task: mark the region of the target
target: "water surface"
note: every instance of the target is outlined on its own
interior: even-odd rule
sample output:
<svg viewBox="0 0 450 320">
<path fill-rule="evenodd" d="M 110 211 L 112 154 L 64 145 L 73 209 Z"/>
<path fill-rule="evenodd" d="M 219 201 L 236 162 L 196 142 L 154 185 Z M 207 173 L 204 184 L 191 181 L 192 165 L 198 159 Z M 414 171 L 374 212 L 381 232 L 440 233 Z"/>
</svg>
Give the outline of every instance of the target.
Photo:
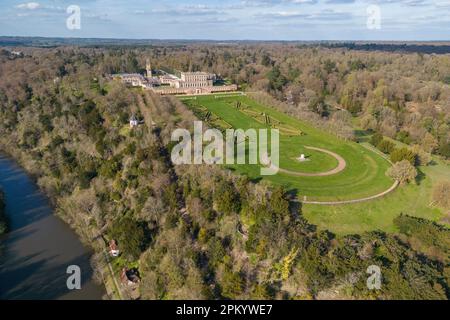
<svg viewBox="0 0 450 320">
<path fill-rule="evenodd" d="M 0 299 L 101 299 L 104 294 L 104 288 L 96 284 L 92 279 L 92 269 L 89 262 L 92 252 L 84 247 L 73 231 L 61 220 L 53 215 L 53 211 L 45 195 L 41 193 L 36 185 L 23 169 L 10 158 L 0 153 L 0 188 L 4 191 L 6 203 L 6 214 L 9 219 L 10 232 L 1 239 L 3 248 L 0 258 Z M 81 290 L 69 290 L 66 285 L 67 279 L 70 275 L 66 273 L 69 265 L 78 265 L 81 269 Z"/>
</svg>

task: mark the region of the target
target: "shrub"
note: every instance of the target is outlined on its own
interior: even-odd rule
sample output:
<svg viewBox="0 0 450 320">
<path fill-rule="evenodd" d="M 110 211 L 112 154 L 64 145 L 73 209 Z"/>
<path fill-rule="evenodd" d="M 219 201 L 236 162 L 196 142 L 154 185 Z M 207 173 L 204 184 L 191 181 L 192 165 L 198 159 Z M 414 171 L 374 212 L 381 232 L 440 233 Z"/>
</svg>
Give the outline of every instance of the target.
<svg viewBox="0 0 450 320">
<path fill-rule="evenodd" d="M 64 141 L 62 137 L 58 135 L 54 137 L 51 142 L 49 146 L 50 150 L 54 150 L 55 149 L 60 145 L 64 143 Z"/>
<path fill-rule="evenodd" d="M 244 286 L 243 280 L 239 274 L 240 273 L 233 272 L 227 268 L 224 273 L 222 281 L 222 295 L 227 298 L 234 299 L 242 293 Z"/>
<path fill-rule="evenodd" d="M 424 150 L 430 153 L 432 153 L 436 150 L 438 146 L 438 142 L 436 138 L 431 134 L 427 132 L 421 141 L 421 145 Z"/>
<path fill-rule="evenodd" d="M 444 261 L 449 261 L 450 245 L 450 229 L 446 228 L 431 221 L 405 215 L 400 215 L 394 219 L 394 223 L 402 234 L 408 236 L 410 242 L 416 250 L 423 252 L 431 256 L 440 256 L 440 253 L 444 253 L 442 257 Z M 450 189 L 450 184 L 448 186 Z"/>
<path fill-rule="evenodd" d="M 370 140 L 370 143 L 375 146 L 377 147 L 379 143 L 383 140 L 383 138 L 382 134 L 378 133 L 374 133 L 376 134 L 373 134 Z"/>
<path fill-rule="evenodd" d="M 444 181 L 437 184 L 436 185 L 433 190 L 433 201 L 434 201 L 440 206 L 446 209 L 450 209 L 450 182 L 448 181 Z"/>
<path fill-rule="evenodd" d="M 282 187 L 278 186 L 279 187 L 275 187 L 270 197 L 269 203 L 273 213 L 278 217 L 282 217 L 289 214 L 289 202 L 286 197 L 286 193 Z"/>
<path fill-rule="evenodd" d="M 145 248 L 146 239 L 145 234 L 145 229 L 142 224 L 128 217 L 126 217 L 119 219 L 115 220 L 111 229 L 110 234 L 111 238 L 117 240 L 120 250 L 133 259 L 137 259 Z"/>
<path fill-rule="evenodd" d="M 269 85 L 271 89 L 276 90 L 281 90 L 283 87 L 287 82 L 287 80 L 281 72 L 279 67 L 275 65 L 272 69 L 268 74 L 267 76 L 269 80 Z"/>
<path fill-rule="evenodd" d="M 240 203 L 240 199 L 239 195 L 232 184 L 227 182 L 222 182 L 217 189 L 214 194 L 214 200 L 217 206 L 218 211 L 222 212 L 226 214 L 235 213 L 239 212 L 241 204 Z"/>
<path fill-rule="evenodd" d="M 257 284 L 252 288 L 251 292 L 251 296 L 250 298 L 254 300 L 264 300 L 271 299 L 270 288 L 268 288 L 268 286 L 264 284 Z"/>
<path fill-rule="evenodd" d="M 442 143 L 439 148 L 439 154 L 446 158 L 450 158 L 450 142 L 446 142 L 448 143 Z"/>
<path fill-rule="evenodd" d="M 417 175 L 417 171 L 415 167 L 407 160 L 402 160 L 402 161 L 395 163 L 392 167 L 388 169 L 387 174 L 390 177 L 398 181 L 399 181 L 400 184 L 404 184 L 409 183 L 414 181 Z"/>
<path fill-rule="evenodd" d="M 445 83 L 449 85 L 450 85 L 450 76 L 446 76 L 443 81 Z"/>
<path fill-rule="evenodd" d="M 405 131 L 401 131 L 397 134 L 396 139 L 406 144 L 410 144 L 412 140 L 411 139 L 409 132 Z"/>
<path fill-rule="evenodd" d="M 388 154 L 392 152 L 395 148 L 395 144 L 390 141 L 386 140 L 382 140 L 377 146 L 378 149 L 384 153 Z"/>
<path fill-rule="evenodd" d="M 49 132 L 51 132 L 53 129 L 53 127 L 50 116 L 48 115 L 44 115 L 40 114 L 39 116 L 39 120 L 41 123 L 43 127 L 44 131 Z"/>
<path fill-rule="evenodd" d="M 109 178 L 114 178 L 117 172 L 119 172 L 122 168 L 122 166 L 119 158 L 117 157 L 113 157 L 112 159 L 105 161 L 104 162 L 101 166 L 99 170 L 99 174 L 104 177 Z"/>
<path fill-rule="evenodd" d="M 216 237 L 213 237 L 209 239 L 207 244 L 208 248 L 209 258 L 209 265 L 213 268 L 218 266 L 223 260 L 226 254 L 226 251 L 220 239 Z"/>
<path fill-rule="evenodd" d="M 22 137 L 24 147 L 30 149 L 36 147 L 38 142 L 40 138 L 40 134 L 38 131 L 30 129 L 26 129 L 23 134 L 23 139 Z"/>
<path fill-rule="evenodd" d="M 426 152 L 418 145 L 414 145 L 411 150 L 416 155 L 415 160 L 416 160 L 415 165 L 418 166 L 425 166 L 430 164 L 432 160 L 432 158 L 431 154 Z"/>
<path fill-rule="evenodd" d="M 396 163 L 401 161 L 406 160 L 412 164 L 413 165 L 415 165 L 416 161 L 416 154 L 414 153 L 410 150 L 406 148 L 402 148 L 400 149 L 396 149 L 391 152 L 391 154 L 390 158 L 393 163 Z"/>
</svg>

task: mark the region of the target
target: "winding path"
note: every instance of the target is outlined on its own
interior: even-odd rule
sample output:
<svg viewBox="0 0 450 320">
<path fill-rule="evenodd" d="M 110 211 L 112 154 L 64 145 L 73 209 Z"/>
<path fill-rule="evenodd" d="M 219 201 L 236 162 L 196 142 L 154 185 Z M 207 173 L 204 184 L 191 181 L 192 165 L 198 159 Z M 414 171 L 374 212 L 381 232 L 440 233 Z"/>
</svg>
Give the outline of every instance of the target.
<svg viewBox="0 0 450 320">
<path fill-rule="evenodd" d="M 279 168 L 279 171 L 290 175 L 299 176 L 307 176 L 311 177 L 318 176 L 327 176 L 336 174 L 342 171 L 346 168 L 346 161 L 339 155 L 331 151 L 319 148 L 305 146 L 306 149 L 314 150 L 326 153 L 332 156 L 338 160 L 338 166 L 334 169 L 326 172 L 318 173 L 307 173 L 297 172 Z M 334 205 L 351 204 L 363 202 L 373 200 L 384 196 L 392 192 L 398 187 L 399 183 L 398 181 L 395 181 L 393 185 L 388 189 L 378 194 L 371 196 L 363 198 L 351 200 L 335 201 L 307 201 L 305 198 L 304 201 L 298 200 L 294 200 L 306 204 L 329 205 Z M 387 158 L 386 160 L 390 162 Z"/>
<path fill-rule="evenodd" d="M 352 204 L 364 202 L 380 198 L 394 191 L 399 185 L 399 181 L 396 180 L 392 186 L 388 189 L 378 194 L 371 196 L 363 198 L 350 200 L 336 201 L 308 201 L 305 197 L 304 201 L 296 200 L 293 201 L 300 202 L 301 202 L 305 204 L 328 205 L 335 205 Z M 392 165 L 392 162 L 385 156 L 380 154 L 372 148 L 368 147 L 364 144 L 360 144 L 360 145 L 369 150 L 381 156 Z"/>
<path fill-rule="evenodd" d="M 396 189 L 400 183 L 396 180 L 393 185 L 387 190 L 379 194 L 364 198 L 351 200 L 337 201 L 309 201 L 305 200 L 303 201 L 299 200 L 295 200 L 295 202 L 300 202 L 304 204 L 308 204 L 327 205 L 335 205 L 350 204 L 359 203 L 372 200 L 383 197 L 384 196 L 390 193 Z"/>
<path fill-rule="evenodd" d="M 307 149 L 313 150 L 325 153 L 330 155 L 338 160 L 338 166 L 330 171 L 317 173 L 306 173 L 288 170 L 286 169 L 279 168 L 279 172 L 285 173 L 290 175 L 297 176 L 317 177 L 322 176 L 328 176 L 336 174 L 342 171 L 346 168 L 346 162 L 344 158 L 337 154 L 328 150 L 314 147 L 304 146 Z"/>
</svg>

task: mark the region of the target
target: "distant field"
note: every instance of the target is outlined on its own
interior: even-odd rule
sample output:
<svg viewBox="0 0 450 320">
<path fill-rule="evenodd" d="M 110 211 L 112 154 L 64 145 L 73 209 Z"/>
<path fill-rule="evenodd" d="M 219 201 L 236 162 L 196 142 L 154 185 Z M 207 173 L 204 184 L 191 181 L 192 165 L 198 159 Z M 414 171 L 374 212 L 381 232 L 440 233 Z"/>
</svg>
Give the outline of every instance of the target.
<svg viewBox="0 0 450 320">
<path fill-rule="evenodd" d="M 316 173 L 329 171 L 336 167 L 338 162 L 335 158 L 325 153 L 304 148 L 308 146 L 322 148 L 336 153 L 345 159 L 347 166 L 343 171 L 335 175 L 320 177 L 300 177 L 282 173 L 272 176 L 259 176 L 259 165 L 238 165 L 232 166 L 233 169 L 252 178 L 257 179 L 261 178 L 284 186 L 297 194 L 302 199 L 306 196 L 308 200 L 325 201 L 334 201 L 356 199 L 377 194 L 389 188 L 394 182 L 384 174 L 390 164 L 377 154 L 353 142 L 345 141 L 268 107 L 259 104 L 245 96 L 239 96 L 214 98 L 216 96 L 198 96 L 195 100 L 191 99 L 183 101 L 193 109 L 201 114 L 210 111 L 209 121 L 211 126 L 220 127 L 220 122 L 225 122 L 233 127 L 242 129 L 278 127 L 281 131 L 280 142 L 280 167 L 288 170 L 309 173 Z M 304 153 L 310 161 L 300 162 L 295 159 Z M 270 118 L 270 126 L 261 120 L 264 114 Z M 240 102 L 240 108 L 237 108 L 237 102 Z"/>
</svg>

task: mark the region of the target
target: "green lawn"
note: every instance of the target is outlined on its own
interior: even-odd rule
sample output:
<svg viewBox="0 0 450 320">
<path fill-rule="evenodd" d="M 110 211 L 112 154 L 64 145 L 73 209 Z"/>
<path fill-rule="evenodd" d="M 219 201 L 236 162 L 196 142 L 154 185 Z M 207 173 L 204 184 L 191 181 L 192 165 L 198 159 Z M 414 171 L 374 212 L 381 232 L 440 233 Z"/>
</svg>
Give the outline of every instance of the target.
<svg viewBox="0 0 450 320">
<path fill-rule="evenodd" d="M 302 198 L 307 195 L 308 200 L 343 200 L 354 199 L 374 195 L 388 189 L 394 182 L 384 174 L 389 166 L 388 162 L 377 154 L 353 142 L 344 141 L 273 109 L 259 104 L 247 97 L 222 97 L 217 99 L 213 96 L 200 96 L 195 100 L 186 100 L 185 103 L 192 108 L 205 108 L 218 117 L 224 120 L 235 128 L 245 129 L 254 128 L 267 128 L 269 127 L 235 107 L 236 102 L 240 100 L 244 107 L 260 113 L 264 113 L 281 122 L 283 126 L 288 126 L 304 133 L 303 135 L 294 135 L 290 136 L 281 134 L 280 139 L 280 167 L 287 170 L 311 173 L 315 173 L 329 171 L 337 166 L 337 160 L 330 155 L 317 151 L 304 149 L 304 146 L 309 146 L 327 149 L 340 155 L 348 162 L 345 170 L 335 175 L 322 177 L 299 177 L 279 172 L 276 176 L 264 176 L 263 179 L 282 185 L 295 192 Z M 233 169 L 252 178 L 261 178 L 259 165 L 233 165 Z M 307 155 L 311 161 L 301 162 L 296 160 L 302 154 Z"/>
<path fill-rule="evenodd" d="M 431 206 L 431 201 L 432 187 L 436 182 L 444 180 L 450 180 L 450 170 L 449 166 L 444 164 L 440 161 L 436 159 L 436 164 L 428 167 L 421 167 L 422 177 L 418 185 L 410 185 L 401 187 L 392 193 L 380 199 L 357 204 L 334 206 L 303 205 L 303 214 L 310 222 L 318 226 L 322 229 L 327 229 L 339 234 L 361 233 L 365 231 L 380 230 L 391 232 L 396 231 L 393 225 L 393 219 L 401 213 L 424 218 L 438 222 L 443 216 L 442 211 L 438 208 Z"/>
<path fill-rule="evenodd" d="M 360 144 L 341 140 L 306 123 L 293 118 L 268 107 L 259 104 L 247 97 L 222 97 L 217 99 L 213 96 L 200 96 L 195 100 L 185 100 L 186 104 L 195 110 L 200 106 L 208 110 L 234 127 L 243 129 L 268 127 L 235 107 L 236 101 L 241 101 L 245 107 L 258 112 L 263 112 L 286 125 L 300 130 L 305 134 L 292 136 L 280 135 L 280 166 L 288 170 L 307 172 L 319 172 L 331 170 L 337 165 L 337 160 L 326 154 L 306 149 L 302 146 L 311 146 L 327 149 L 341 155 L 347 162 L 347 168 L 338 174 L 324 177 L 296 177 L 280 173 L 274 176 L 264 176 L 263 179 L 282 185 L 296 192 L 301 200 L 306 195 L 309 200 L 343 200 L 360 198 L 376 194 L 389 188 L 394 182 L 384 174 L 390 165 L 383 154 L 365 142 Z M 303 215 L 312 223 L 323 229 L 327 229 L 338 234 L 360 233 L 365 231 L 380 230 L 390 232 L 395 231 L 392 220 L 401 213 L 437 221 L 443 217 L 442 210 L 430 206 L 433 183 L 442 180 L 450 180 L 450 167 L 436 158 L 433 166 L 419 168 L 422 173 L 419 184 L 401 187 L 383 198 L 356 204 L 329 206 L 304 204 L 302 208 Z M 254 178 L 260 178 L 258 165 L 234 165 L 231 169 Z M 311 161 L 300 163 L 294 160 L 302 153 L 310 157 Z M 367 141 L 368 137 L 363 136 L 358 140 Z"/>
</svg>

